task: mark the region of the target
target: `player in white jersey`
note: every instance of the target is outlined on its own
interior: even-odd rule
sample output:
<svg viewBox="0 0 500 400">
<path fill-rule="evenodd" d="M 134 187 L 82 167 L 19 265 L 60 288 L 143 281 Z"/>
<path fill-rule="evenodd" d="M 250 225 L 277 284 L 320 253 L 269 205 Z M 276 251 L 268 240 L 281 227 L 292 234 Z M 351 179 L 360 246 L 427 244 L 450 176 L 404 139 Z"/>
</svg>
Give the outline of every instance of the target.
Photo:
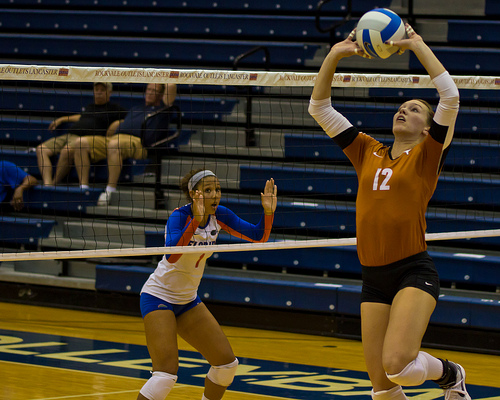
<svg viewBox="0 0 500 400">
<path fill-rule="evenodd" d="M 205 380 L 205 388 L 202 400 L 221 400 L 227 387 L 232 383 L 238 363 L 229 342 L 215 318 L 201 301 L 197 293 L 207 259 L 211 256 L 212 252 L 187 254 L 165 254 L 141 290 L 141 311 L 144 321 L 147 343 L 153 366 L 152 376 L 141 389 L 137 399 L 164 400 L 177 380 L 178 356 L 177 334 L 201 353 L 211 366 Z M 221 191 L 220 183 L 214 173 L 208 170 L 197 170 L 191 172 L 182 179 L 181 188 L 190 203 L 173 211 L 166 224 L 165 246 L 191 246 L 215 244 L 220 230 L 224 230 L 234 236 L 253 242 L 266 242 L 270 234 L 277 202 L 277 188 L 272 178 L 266 182 L 261 201 L 264 212 L 259 222 L 255 225 L 241 219 L 229 209 L 220 205 Z"/>
</svg>

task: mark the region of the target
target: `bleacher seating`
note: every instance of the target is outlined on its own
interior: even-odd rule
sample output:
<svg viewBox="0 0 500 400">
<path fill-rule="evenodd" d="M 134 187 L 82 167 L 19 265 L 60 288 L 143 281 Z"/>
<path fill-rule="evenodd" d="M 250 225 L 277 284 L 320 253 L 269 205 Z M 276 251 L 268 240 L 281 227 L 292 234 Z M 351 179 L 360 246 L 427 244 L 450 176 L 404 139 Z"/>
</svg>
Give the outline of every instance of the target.
<svg viewBox="0 0 500 400">
<path fill-rule="evenodd" d="M 121 10 L 138 8 L 152 10 L 164 9 L 175 10 L 193 10 L 207 12 L 207 11 L 242 12 L 282 14 L 292 12 L 313 14 L 317 5 L 315 1 L 307 0 L 283 1 L 272 1 L 266 2 L 242 0 L 225 0 L 214 2 L 207 2 L 203 0 L 156 0 L 152 1 L 134 0 L 129 0 L 125 3 L 121 0 L 108 0 L 104 2 L 97 1 L 92 4 L 92 8 L 111 8 Z M 43 6 L 56 7 L 89 7 L 87 0 L 43 0 Z M 357 0 L 353 2 L 353 9 L 359 12 L 362 12 L 374 6 L 373 0 Z M 339 0 L 332 3 L 328 10 L 339 12 L 347 9 L 348 0 Z M 8 5 L 21 6 L 27 4 L 32 4 L 31 0 L 1 0 L 0 5 Z M 392 0 L 379 0 L 375 3 L 380 7 L 389 7 Z"/>
<path fill-rule="evenodd" d="M 285 147 L 285 157 L 291 160 L 308 161 L 347 162 L 345 155 L 337 145 L 326 134 L 308 134 L 284 133 Z M 445 168 L 452 166 L 456 168 L 465 167 L 475 168 L 476 171 L 493 170 L 497 169 L 500 161 L 500 143 L 495 141 L 464 140 L 456 139 L 453 142 L 445 161 Z M 393 139 L 386 137 L 376 137 L 384 144 L 392 143 Z"/>
<path fill-rule="evenodd" d="M 334 312 L 340 314 L 359 315 L 359 310 L 361 286 L 357 284 L 340 284 L 321 282 L 320 278 L 313 282 L 303 279 L 298 276 L 291 276 L 278 280 L 267 277 L 250 277 L 240 274 L 214 274 L 206 273 L 199 288 L 199 294 L 202 299 L 218 302 L 233 304 L 271 307 L 282 309 L 306 310 L 313 312 Z M 440 297 L 437 307 L 431 318 L 432 323 L 461 327 L 487 329 L 500 329 L 500 309 L 495 303 L 484 298 L 475 298 L 463 296 L 454 291 L 444 290 Z M 142 285 L 152 272 L 154 268 L 142 267 L 96 265 L 96 286 L 98 290 L 127 293 L 139 293 Z"/>
<path fill-rule="evenodd" d="M 312 237 L 320 235 L 330 238 L 355 237 L 355 206 L 353 202 L 340 202 L 305 199 L 295 200 L 286 198 L 279 200 L 274 219 L 273 228 L 290 235 L 300 235 Z M 466 210 L 443 209 L 430 207 L 426 215 L 428 233 L 474 231 L 497 229 L 500 225 L 500 217 L 498 213 L 476 211 L 472 214 Z M 244 219 L 256 219 L 262 212 L 260 200 L 240 198 L 224 198 L 221 203 L 229 208 Z M 455 245 L 463 246 L 470 249 L 478 245 L 488 246 L 494 249 L 500 244 L 500 237 L 485 237 L 466 240 L 461 238 L 454 241 Z M 164 233 L 158 233 L 161 237 Z"/>
<path fill-rule="evenodd" d="M 285 193 L 298 194 L 335 195 L 347 195 L 353 197 L 357 191 L 357 176 L 354 168 L 336 167 L 332 168 L 291 166 L 263 166 L 257 167 L 242 165 L 240 169 L 240 188 L 245 189 L 251 189 L 258 190 L 263 182 L 271 176 L 280 184 L 280 192 Z M 431 201 L 452 204 L 496 205 L 500 196 L 500 178 L 457 175 L 443 173 L 439 178 L 438 184 Z"/>
<path fill-rule="evenodd" d="M 2 88 L 2 96 L 0 100 L 0 106 L 4 113 L 25 110 L 29 110 L 31 114 L 46 116 L 42 119 L 28 120 L 27 124 L 31 125 L 36 121 L 41 123 L 48 118 L 55 116 L 80 113 L 89 104 L 93 102 L 91 90 L 84 91 L 75 89 L 45 88 L 18 88 L 6 86 Z M 234 108 L 237 100 L 229 99 L 196 97 L 178 96 L 174 104 L 182 110 L 182 117 L 189 122 L 196 121 L 219 120 Z M 111 100 L 118 103 L 124 108 L 129 109 L 134 106 L 144 104 L 143 93 L 119 92 L 119 85 L 117 85 L 117 92 L 113 94 Z M 4 118 L 0 119 L 1 129 L 12 129 L 13 117 L 7 117 L 6 121 L 8 125 L 5 128 L 3 124 Z M 17 128 L 22 129 L 22 125 Z"/>
<path fill-rule="evenodd" d="M 317 3 L 310 0 L 276 1 L 221 0 L 213 3 L 199 0 L 113 0 L 89 2 L 84 0 L 0 0 L 0 41 L 2 57 L 12 63 L 106 65 L 125 64 L 166 67 L 231 69 L 237 55 L 262 44 L 270 49 L 270 67 L 274 70 L 316 71 L 332 37 L 316 30 L 314 17 Z M 257 129 L 279 131 L 284 153 L 269 157 L 259 146 L 222 179 L 233 182 L 223 203 L 242 217 L 252 219 L 261 212 L 260 199 L 251 196 L 234 199 L 232 190 L 258 194 L 264 180 L 272 176 L 277 180 L 280 196 L 274 227 L 280 238 L 296 234 L 306 238 L 354 237 L 356 175 L 342 151 L 306 116 L 302 124 L 265 113 L 252 116 Z M 202 299 L 224 303 L 359 316 L 360 266 L 353 246 L 275 251 L 214 253 L 200 288 Z M 427 216 L 429 232 L 493 229 L 500 226 L 498 203 L 500 187 L 500 130 L 498 126 L 500 92 L 496 90 L 462 90 L 461 95 L 462 108 L 456 123 L 456 133 Z M 430 248 L 444 286 L 463 288 L 459 291 L 445 289 L 431 322 L 449 326 L 499 330 L 500 310 L 497 295 L 500 270 L 499 237 L 449 241 Z M 181 86 L 176 104 L 182 110 L 183 134 L 175 145 L 180 151 L 163 165 L 164 185 L 170 198 L 177 197 L 178 163 L 189 169 L 196 164 L 210 165 L 219 162 L 231 168 L 235 153 L 220 147 L 220 132 L 207 133 L 204 128 L 225 126 L 242 129 L 246 93 L 237 87 Z M 54 116 L 78 112 L 92 101 L 91 84 L 48 85 L 24 83 L 15 86 L 4 80 L 0 102 L 0 141 L 16 148 L 2 148 L 0 155 L 37 174 L 35 153 L 27 151 L 52 135 L 45 129 Z M 479 8 L 475 2 L 471 20 L 437 3 L 434 17 L 429 7 L 421 11 L 416 4 L 416 23 L 435 22 L 438 15 L 447 35 L 430 34 L 430 45 L 452 75 L 496 75 L 500 54 L 498 38 L 500 7 L 495 0 L 485 0 Z M 105 244 L 95 232 L 93 240 L 55 241 L 48 237 L 55 222 L 31 219 L 27 242 L 58 248 L 102 248 L 119 244 L 142 245 L 142 230 L 146 246 L 163 246 L 161 229 L 149 230 L 144 222 L 165 223 L 149 210 L 113 211 L 113 206 L 106 211 L 138 224 L 128 230 L 114 221 L 107 222 L 115 237 Z M 385 143 L 393 142 L 389 131 L 379 127 L 390 127 L 397 104 L 411 97 L 423 98 L 435 104 L 436 90 L 388 89 L 368 89 L 365 102 L 354 105 L 335 99 L 335 106 L 361 130 L 373 133 Z M 25 197 L 30 211 L 36 215 L 45 209 L 56 215 L 69 211 L 100 217 L 105 212 L 94 206 L 101 189 L 35 188 Z M 96 266 L 96 290 L 136 294 L 153 268 L 126 265 Z M 361 13 L 375 6 L 391 7 L 392 1 L 353 0 L 352 19 L 335 32 L 337 38 L 345 37 Z M 144 99 L 136 84 L 115 84 L 113 99 L 128 108 Z M 346 14 L 349 0 L 331 1 L 323 11 L 322 26 L 340 21 Z M 267 88 L 253 88 L 254 109 L 277 109 L 289 101 L 286 95 L 271 95 L 272 103 L 258 101 Z M 361 60 L 341 69 L 357 72 L 385 72 L 385 64 Z M 398 73 L 424 73 L 420 64 L 412 54 L 399 58 Z M 134 188 L 134 175 L 144 173 L 143 162 L 123 168 L 128 186 Z M 306 115 L 308 95 L 291 96 L 290 109 Z M 240 67 L 263 68 L 263 53 L 253 54 Z M 72 226 L 70 220 L 64 229 L 83 238 L 95 227 Z M 196 130 L 214 139 L 188 144 Z M 107 173 L 104 163 L 95 173 L 104 183 Z M 234 239 L 222 234 L 219 243 L 234 243 Z M 23 222 L 5 219 L 2 224 Z M 267 267 L 278 272 L 261 272 Z M 222 98 L 222 89 L 231 96 Z"/>
<path fill-rule="evenodd" d="M 0 218 L 0 241 L 18 244 L 22 244 L 37 245 L 39 240 L 42 238 L 48 237 L 52 229 L 56 223 L 54 220 L 48 220 L 39 218 L 12 216 L 2 216 Z"/>
<path fill-rule="evenodd" d="M 18 150 L 14 149 L 0 149 L 0 159 L 12 162 L 23 169 L 26 172 L 36 177 L 40 175 L 38 167 L 36 154 L 33 150 L 27 149 Z M 134 176 L 143 174 L 148 163 L 148 160 L 141 160 L 125 159 L 120 176 L 120 182 L 129 182 L 133 180 Z M 89 176 L 91 176 L 92 182 L 103 183 L 107 182 L 108 170 L 106 159 L 92 165 Z M 78 182 L 78 177 L 75 169 L 73 168 L 68 177 L 68 181 L 74 183 Z"/>
<path fill-rule="evenodd" d="M 106 59 L 117 62 L 152 63 L 163 65 L 187 65 L 201 62 L 207 67 L 218 65 L 229 69 L 238 55 L 259 46 L 260 42 L 252 41 L 194 40 L 178 39 L 141 38 L 101 36 L 69 37 L 65 35 L 11 34 L 0 34 L 0 44 L 4 58 L 7 53 L 30 59 L 40 59 L 48 57 L 65 61 L 66 63 L 85 60 L 89 63 L 99 64 L 106 63 Z M 293 66 L 300 68 L 304 67 L 306 61 L 314 58 L 319 45 L 313 44 L 270 42 L 265 44 L 272 54 L 271 65 L 275 68 L 283 68 Z M 245 59 L 244 65 L 263 65 L 262 54 L 258 53 Z"/>
<path fill-rule="evenodd" d="M 336 246 L 334 247 L 300 248 L 281 251 L 269 251 L 217 252 L 211 257 L 216 265 L 221 263 L 244 264 L 250 269 L 253 267 L 264 266 L 281 269 L 284 273 L 294 273 L 294 271 L 309 271 L 312 276 L 358 276 L 361 270 L 355 246 Z M 497 288 L 500 281 L 500 270 L 497 266 L 500 262 L 500 256 L 469 253 L 460 249 L 447 250 L 446 248 L 430 246 L 429 253 L 436 263 L 440 276 L 441 281 L 455 286 L 456 284 L 488 286 L 493 289 Z M 164 245 L 164 233 L 155 231 L 145 231 L 145 246 L 150 247 L 160 247 Z M 217 243 L 225 244 L 242 243 L 243 241 L 222 232 Z M 281 241 L 271 237 L 270 241 Z M 325 260 L 332 260 L 332 262 L 325 262 Z"/>
<path fill-rule="evenodd" d="M 82 32 L 83 30 L 101 34 L 126 35 L 161 35 L 162 37 L 182 35 L 187 38 L 224 39 L 234 40 L 235 38 L 256 39 L 271 37 L 277 40 L 294 41 L 292 40 L 324 41 L 325 35 L 316 29 L 314 16 L 280 16 L 239 14 L 241 15 L 190 13 L 130 12 L 88 11 L 81 11 L 76 14 L 72 11 L 19 9 L 9 9 L 3 11 L 0 21 L 4 29 L 20 31 L 27 33 Z M 340 23 L 342 17 L 326 17 L 322 20 L 324 24 Z M 354 22 L 343 26 L 341 35 L 353 29 Z"/>
</svg>

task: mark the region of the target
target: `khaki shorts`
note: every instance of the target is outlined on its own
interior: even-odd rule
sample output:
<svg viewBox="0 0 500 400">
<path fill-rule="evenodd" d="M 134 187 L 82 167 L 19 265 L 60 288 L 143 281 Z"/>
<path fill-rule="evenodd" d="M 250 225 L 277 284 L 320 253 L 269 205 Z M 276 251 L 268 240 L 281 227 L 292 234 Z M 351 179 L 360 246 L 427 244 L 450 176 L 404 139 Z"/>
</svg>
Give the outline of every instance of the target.
<svg viewBox="0 0 500 400">
<path fill-rule="evenodd" d="M 70 144 L 81 137 L 74 134 L 65 134 L 58 136 L 54 137 L 42 143 L 43 146 L 48 148 L 53 151 L 54 156 L 55 155 L 59 154 L 66 145 Z"/>
<path fill-rule="evenodd" d="M 137 160 L 141 160 L 147 158 L 147 153 L 146 149 L 142 146 L 141 139 L 136 136 L 125 134 L 118 134 L 108 138 L 108 145 L 110 142 L 112 147 L 118 145 L 121 150 L 121 152 L 123 159 L 132 158 Z"/>
<path fill-rule="evenodd" d="M 88 142 L 90 151 L 90 160 L 93 162 L 97 162 L 106 158 L 107 158 L 107 144 L 108 138 L 104 136 L 82 136 Z M 76 148 L 75 151 L 79 151 Z"/>
<path fill-rule="evenodd" d="M 93 163 L 97 162 L 107 158 L 107 149 L 111 146 L 119 146 L 123 159 L 131 158 L 139 160 L 147 158 L 147 152 L 142 146 L 140 138 L 132 135 L 122 134 L 118 134 L 110 137 L 100 136 L 84 136 L 83 138 L 88 142 L 90 149 L 90 158 Z"/>
</svg>

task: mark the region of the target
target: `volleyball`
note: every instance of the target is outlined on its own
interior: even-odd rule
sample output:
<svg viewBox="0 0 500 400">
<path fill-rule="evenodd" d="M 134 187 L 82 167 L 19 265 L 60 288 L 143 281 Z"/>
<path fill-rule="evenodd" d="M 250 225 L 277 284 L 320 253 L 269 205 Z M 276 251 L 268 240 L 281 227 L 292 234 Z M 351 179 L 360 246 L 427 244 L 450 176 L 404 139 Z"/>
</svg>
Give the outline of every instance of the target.
<svg viewBox="0 0 500 400">
<path fill-rule="evenodd" d="M 372 57 L 384 59 L 398 51 L 398 47 L 386 45 L 385 42 L 390 41 L 395 41 L 403 39 L 405 35 L 405 29 L 403 21 L 397 14 L 390 10 L 385 8 L 378 8 L 367 12 L 361 17 L 357 25 L 356 32 L 356 40 L 359 46 L 364 52 Z"/>
</svg>

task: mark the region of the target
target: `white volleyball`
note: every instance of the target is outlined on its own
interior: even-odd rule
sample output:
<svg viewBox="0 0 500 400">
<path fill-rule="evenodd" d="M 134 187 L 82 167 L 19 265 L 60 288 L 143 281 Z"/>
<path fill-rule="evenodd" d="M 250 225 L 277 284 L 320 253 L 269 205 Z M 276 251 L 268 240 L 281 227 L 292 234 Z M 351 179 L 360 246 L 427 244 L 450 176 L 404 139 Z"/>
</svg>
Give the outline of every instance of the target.
<svg viewBox="0 0 500 400">
<path fill-rule="evenodd" d="M 385 8 L 377 8 L 365 13 L 360 19 L 357 25 L 356 34 L 356 40 L 358 44 L 363 50 L 367 54 L 375 58 L 387 58 L 399 50 L 394 46 L 386 45 L 385 42 L 391 41 L 395 41 L 403 39 L 405 35 L 405 29 L 403 21 L 397 14 L 390 10 Z"/>
</svg>

